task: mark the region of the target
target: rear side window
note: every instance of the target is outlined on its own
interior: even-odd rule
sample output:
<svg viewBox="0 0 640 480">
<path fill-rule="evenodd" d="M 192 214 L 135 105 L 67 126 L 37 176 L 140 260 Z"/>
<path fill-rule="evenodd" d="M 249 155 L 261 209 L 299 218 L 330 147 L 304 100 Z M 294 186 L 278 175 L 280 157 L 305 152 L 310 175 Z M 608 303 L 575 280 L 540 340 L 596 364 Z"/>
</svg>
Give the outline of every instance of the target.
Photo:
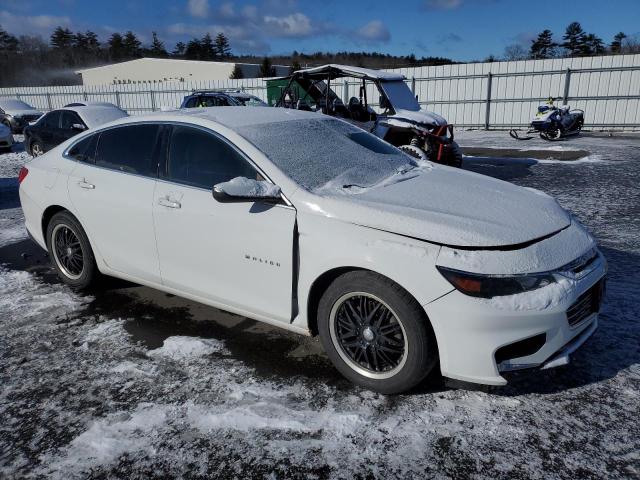
<svg viewBox="0 0 640 480">
<path fill-rule="evenodd" d="M 147 125 L 130 125 L 110 129 L 101 133 L 98 142 L 95 164 L 102 167 L 134 174 L 155 177 L 157 170 L 157 164 L 154 153 L 158 147 L 160 129 L 159 125 L 145 124 Z"/>
<path fill-rule="evenodd" d="M 212 134 L 195 128 L 179 126 L 175 126 L 172 131 L 167 166 L 165 176 L 170 180 L 185 184 L 208 189 L 219 183 L 228 181 L 237 177 L 244 177 L 261 180 L 262 178 L 254 168 L 231 146 L 223 140 Z"/>
<path fill-rule="evenodd" d="M 198 103 L 196 103 L 198 99 L 195 97 L 191 97 L 185 104 L 185 108 L 195 108 L 197 104 Z"/>
<path fill-rule="evenodd" d="M 85 138 L 77 143 L 68 151 L 67 155 L 77 161 L 89 163 L 95 163 L 95 154 L 98 137 L 99 135 L 95 135 L 91 135 Z"/>
</svg>

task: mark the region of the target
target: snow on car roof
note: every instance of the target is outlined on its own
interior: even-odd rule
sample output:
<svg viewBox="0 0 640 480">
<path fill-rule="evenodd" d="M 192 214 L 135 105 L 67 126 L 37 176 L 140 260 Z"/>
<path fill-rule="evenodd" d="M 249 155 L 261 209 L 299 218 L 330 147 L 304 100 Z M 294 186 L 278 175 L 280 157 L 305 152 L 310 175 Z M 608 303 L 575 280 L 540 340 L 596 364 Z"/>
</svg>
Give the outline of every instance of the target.
<svg viewBox="0 0 640 480">
<path fill-rule="evenodd" d="M 0 108 L 7 110 L 35 110 L 33 107 L 20 100 L 16 99 L 0 99 Z"/>
<path fill-rule="evenodd" d="M 72 111 L 78 114 L 88 127 L 92 128 L 123 117 L 127 117 L 128 114 L 115 106 L 97 105 L 93 105 L 89 106 L 67 107 L 62 110 Z"/>
<path fill-rule="evenodd" d="M 179 115 L 186 115 L 210 120 L 232 129 L 255 125 L 306 119 L 328 119 L 333 117 L 331 117 L 314 112 L 310 112 L 281 108 L 248 107 L 242 106 L 232 106 L 228 107 L 214 107 L 194 109 L 185 109 L 174 112 Z"/>
<path fill-rule="evenodd" d="M 322 66 L 298 70 L 293 73 L 293 75 L 301 75 L 307 77 L 317 77 L 324 80 L 330 73 L 332 78 L 337 78 L 347 76 L 369 79 L 373 80 L 390 81 L 404 80 L 405 76 L 401 74 L 379 70 L 336 64 L 328 64 Z M 290 78 L 290 75 L 282 78 Z"/>
</svg>

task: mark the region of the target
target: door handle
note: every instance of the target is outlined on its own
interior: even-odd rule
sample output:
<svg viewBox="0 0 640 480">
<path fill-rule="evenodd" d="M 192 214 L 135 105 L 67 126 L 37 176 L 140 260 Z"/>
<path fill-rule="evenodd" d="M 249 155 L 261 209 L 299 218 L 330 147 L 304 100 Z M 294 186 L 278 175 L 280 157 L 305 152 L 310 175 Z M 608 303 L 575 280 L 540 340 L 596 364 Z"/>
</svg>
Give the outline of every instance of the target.
<svg viewBox="0 0 640 480">
<path fill-rule="evenodd" d="M 95 185 L 87 182 L 86 181 L 84 178 L 83 180 L 79 181 L 78 184 L 81 188 L 90 189 L 95 189 Z"/>
<path fill-rule="evenodd" d="M 158 199 L 158 204 L 167 207 L 177 209 L 181 208 L 181 203 L 177 201 L 172 200 L 166 197 L 162 197 Z"/>
</svg>

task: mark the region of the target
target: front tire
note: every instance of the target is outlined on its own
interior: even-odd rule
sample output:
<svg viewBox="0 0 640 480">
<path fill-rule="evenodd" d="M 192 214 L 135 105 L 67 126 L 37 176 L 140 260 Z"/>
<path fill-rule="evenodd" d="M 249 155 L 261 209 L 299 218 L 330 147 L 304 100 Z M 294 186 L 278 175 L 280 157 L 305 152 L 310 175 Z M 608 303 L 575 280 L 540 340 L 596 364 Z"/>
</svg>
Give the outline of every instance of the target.
<svg viewBox="0 0 640 480">
<path fill-rule="evenodd" d="M 84 289 L 90 286 L 98 276 L 98 272 L 94 255 L 87 236 L 77 219 L 66 210 L 55 214 L 51 219 L 47 227 L 47 245 L 52 264 L 60 279 L 68 285 L 76 289 Z"/>
<path fill-rule="evenodd" d="M 335 366 L 346 378 L 359 385 L 384 394 L 396 394 L 409 390 L 417 385 L 430 373 L 438 359 L 435 337 L 424 311 L 410 294 L 389 279 L 373 272 L 357 271 L 343 274 L 331 283 L 320 300 L 318 311 L 318 329 L 324 349 Z"/>
<path fill-rule="evenodd" d="M 41 143 L 36 140 L 32 142 L 30 146 L 30 150 L 31 156 L 35 158 L 44 154 L 44 149 Z"/>
</svg>

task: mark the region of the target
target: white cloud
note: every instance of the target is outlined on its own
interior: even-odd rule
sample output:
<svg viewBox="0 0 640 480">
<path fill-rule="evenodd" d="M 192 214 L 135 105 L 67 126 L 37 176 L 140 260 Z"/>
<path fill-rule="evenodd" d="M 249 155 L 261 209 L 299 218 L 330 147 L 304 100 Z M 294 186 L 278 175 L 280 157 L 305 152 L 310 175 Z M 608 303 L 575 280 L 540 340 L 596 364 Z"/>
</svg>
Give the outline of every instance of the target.
<svg viewBox="0 0 640 480">
<path fill-rule="evenodd" d="M 462 4 L 462 0 L 426 0 L 426 5 L 428 8 L 441 9 L 453 9 L 458 7 Z"/>
<path fill-rule="evenodd" d="M 16 15 L 6 11 L 0 11 L 0 23 L 4 29 L 13 34 L 18 35 L 43 35 L 48 37 L 56 26 L 70 27 L 72 23 L 71 19 L 66 16 L 40 15 L 28 16 Z"/>
<path fill-rule="evenodd" d="M 294 13 L 284 17 L 264 16 L 264 24 L 269 28 L 274 36 L 289 37 L 300 37 L 309 36 L 315 32 L 310 19 L 304 13 Z"/>
<path fill-rule="evenodd" d="M 359 39 L 370 42 L 388 42 L 391 37 L 390 33 L 386 26 L 379 20 L 373 20 L 356 30 L 356 35 Z"/>
<path fill-rule="evenodd" d="M 209 7 L 208 0 L 188 0 L 187 9 L 190 15 L 197 18 L 207 18 L 209 11 Z"/>
</svg>

